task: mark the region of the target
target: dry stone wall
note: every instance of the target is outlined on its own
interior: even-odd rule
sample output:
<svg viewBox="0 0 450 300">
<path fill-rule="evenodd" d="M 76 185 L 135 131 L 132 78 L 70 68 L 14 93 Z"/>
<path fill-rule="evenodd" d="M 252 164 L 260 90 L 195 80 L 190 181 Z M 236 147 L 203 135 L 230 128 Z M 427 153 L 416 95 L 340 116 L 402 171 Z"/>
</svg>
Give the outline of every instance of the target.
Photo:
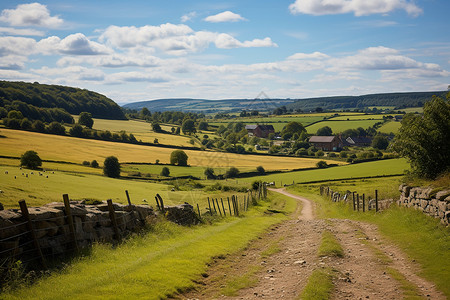
<svg viewBox="0 0 450 300">
<path fill-rule="evenodd" d="M 144 224 L 148 218 L 154 218 L 156 214 L 151 206 L 145 205 L 129 205 L 113 204 L 115 219 L 117 227 L 113 224 L 107 203 L 102 203 L 98 205 L 87 205 L 82 202 L 71 201 L 69 206 L 73 222 L 74 236 L 71 232 L 68 217 L 66 213 L 64 203 L 54 202 L 41 207 L 34 207 L 28 208 L 33 234 L 30 229 L 30 224 L 18 209 L 0 210 L 0 257 L 1 263 L 10 259 L 15 260 L 19 259 L 26 262 L 42 258 L 38 254 L 35 239 L 39 245 L 43 256 L 47 258 L 54 258 L 72 252 L 77 248 L 87 247 L 95 242 L 116 242 Z"/>
<path fill-rule="evenodd" d="M 450 222 L 450 189 L 446 189 L 438 191 L 430 187 L 425 188 L 419 187 L 413 187 L 403 184 L 398 188 L 401 193 L 400 198 L 397 203 L 401 206 L 410 207 L 421 211 L 428 215 L 439 219 L 442 224 L 448 226 Z"/>
</svg>

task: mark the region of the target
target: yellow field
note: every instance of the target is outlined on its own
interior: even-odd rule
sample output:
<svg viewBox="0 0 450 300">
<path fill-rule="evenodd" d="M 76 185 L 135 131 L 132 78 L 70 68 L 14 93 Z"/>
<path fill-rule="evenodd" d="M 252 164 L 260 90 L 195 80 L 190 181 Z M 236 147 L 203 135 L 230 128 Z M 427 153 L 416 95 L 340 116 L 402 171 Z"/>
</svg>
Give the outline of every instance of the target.
<svg viewBox="0 0 450 300">
<path fill-rule="evenodd" d="M 149 142 L 153 143 L 155 138 L 157 138 L 159 143 L 163 144 L 181 146 L 193 146 L 189 143 L 190 137 L 179 135 L 166 134 L 162 133 L 157 133 L 153 131 L 151 124 L 143 121 L 131 120 L 118 120 L 96 119 L 94 117 L 94 124 L 93 128 L 99 130 L 108 130 L 112 132 L 118 132 L 123 130 L 129 133 L 133 133 L 137 140 L 141 140 L 144 142 Z M 170 132 L 172 126 L 161 125 L 162 129 Z M 74 115 L 75 122 L 78 120 L 78 116 Z"/>
<path fill-rule="evenodd" d="M 35 150 L 43 160 L 51 160 L 72 162 L 80 164 L 83 161 L 91 161 L 95 158 L 102 165 L 105 158 L 112 155 L 117 156 L 120 162 L 149 162 L 153 163 L 158 159 L 163 163 L 169 163 L 171 153 L 175 149 L 102 141 L 36 133 L 32 132 L 2 129 L 0 133 L 7 138 L 0 138 L 0 155 L 11 156 L 16 156 L 18 157 L 28 150 Z M 315 167 L 318 160 L 306 158 L 247 155 L 205 151 L 184 150 L 189 157 L 188 164 L 194 166 L 227 167 L 240 167 L 255 168 L 261 165 L 267 170 L 286 170 Z M 327 163 L 336 163 L 334 160 Z"/>
</svg>

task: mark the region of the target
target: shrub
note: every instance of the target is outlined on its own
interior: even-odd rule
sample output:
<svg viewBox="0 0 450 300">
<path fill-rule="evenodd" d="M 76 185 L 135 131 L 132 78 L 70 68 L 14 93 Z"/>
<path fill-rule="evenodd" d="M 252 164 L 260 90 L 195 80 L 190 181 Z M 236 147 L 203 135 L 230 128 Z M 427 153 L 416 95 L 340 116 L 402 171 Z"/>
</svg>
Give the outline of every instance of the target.
<svg viewBox="0 0 450 300">
<path fill-rule="evenodd" d="M 321 150 L 318 151 L 314 154 L 318 157 L 320 157 L 324 156 L 324 152 Z"/>
<path fill-rule="evenodd" d="M 324 161 L 320 161 L 316 164 L 317 168 L 327 168 L 328 166 L 328 164 Z"/>
<path fill-rule="evenodd" d="M 39 120 L 35 120 L 32 124 L 32 130 L 38 132 L 45 132 L 45 126 L 43 122 Z"/>
<path fill-rule="evenodd" d="M 347 158 L 348 157 L 348 153 L 344 151 L 342 151 L 342 153 L 341 151 L 339 155 L 340 157 L 341 158 Z"/>
<path fill-rule="evenodd" d="M 27 130 L 31 129 L 32 124 L 31 121 L 30 121 L 26 118 L 22 119 L 20 126 L 22 128 L 20 129 Z"/>
<path fill-rule="evenodd" d="M 90 163 L 91 167 L 96 168 L 100 167 L 99 166 L 98 162 L 95 160 L 94 160 Z"/>
<path fill-rule="evenodd" d="M 238 176 L 240 172 L 236 167 L 231 167 L 230 169 L 226 171 L 225 176 L 227 178 L 234 178 Z"/>
<path fill-rule="evenodd" d="M 26 151 L 21 157 L 21 166 L 24 166 L 31 169 L 36 169 L 42 165 L 42 161 L 40 157 L 38 156 L 37 152 L 36 152 L 32 150 L 28 150 L 30 151 Z"/>
<path fill-rule="evenodd" d="M 333 158 L 335 158 L 337 155 L 333 152 L 332 152 L 328 154 L 328 157 Z"/>
<path fill-rule="evenodd" d="M 82 165 L 86 166 L 90 166 L 90 162 L 88 161 L 84 161 L 83 160 Z"/>
<path fill-rule="evenodd" d="M 204 174 L 205 175 L 207 179 L 216 179 L 216 176 L 214 172 L 214 169 L 210 167 L 209 167 L 205 169 Z"/>
<path fill-rule="evenodd" d="M 170 163 L 173 165 L 183 166 L 187 166 L 188 157 L 186 153 L 184 151 L 180 150 L 176 150 L 172 152 L 170 158 Z"/>
<path fill-rule="evenodd" d="M 104 175 L 108 176 L 109 177 L 116 178 L 120 177 L 120 165 L 118 160 L 117 157 L 113 156 L 110 156 L 105 159 L 104 164 L 103 171 Z"/>
<path fill-rule="evenodd" d="M 92 127 L 94 123 L 94 122 L 90 113 L 86 112 L 81 112 L 79 116 L 78 123 L 78 124 L 83 125 L 89 128 L 93 128 Z"/>
<path fill-rule="evenodd" d="M 170 175 L 170 171 L 168 167 L 163 167 L 161 172 L 160 175 L 163 176 L 168 177 Z"/>
<path fill-rule="evenodd" d="M 65 135 L 65 129 L 63 125 L 60 123 L 55 121 L 53 122 L 52 122 L 48 125 L 47 130 L 49 133 L 54 134 L 61 135 Z"/>
</svg>

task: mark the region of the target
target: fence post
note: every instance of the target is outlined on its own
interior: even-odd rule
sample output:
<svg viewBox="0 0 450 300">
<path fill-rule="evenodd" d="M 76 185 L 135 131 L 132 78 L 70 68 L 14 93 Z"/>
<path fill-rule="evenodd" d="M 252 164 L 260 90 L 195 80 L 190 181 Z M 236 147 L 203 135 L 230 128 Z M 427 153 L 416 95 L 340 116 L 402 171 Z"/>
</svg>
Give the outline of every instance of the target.
<svg viewBox="0 0 450 300">
<path fill-rule="evenodd" d="M 75 233 L 74 223 L 73 221 L 73 217 L 71 213 L 70 203 L 68 194 L 63 194 L 63 199 L 65 208 L 65 212 L 67 217 L 69 228 L 70 233 L 73 245 L 77 252 L 79 250 Z"/>
<path fill-rule="evenodd" d="M 132 207 L 132 206 L 128 190 L 125 190 L 126 195 L 128 203 L 130 210 Z"/>
<path fill-rule="evenodd" d="M 164 203 L 162 197 L 158 194 L 155 195 L 159 198 L 159 200 L 162 212 L 165 214 L 165 208 Z"/>
<path fill-rule="evenodd" d="M 121 236 L 118 227 L 114 209 L 111 198 L 110 200 L 109 198 L 107 201 L 108 206 L 109 214 L 113 227 L 116 237 L 116 238 L 120 243 L 121 239 Z"/>
<path fill-rule="evenodd" d="M 34 245 L 37 252 L 41 260 L 42 266 L 46 269 L 47 269 L 47 265 L 45 259 L 43 255 L 38 241 L 36 237 L 36 235 L 34 231 L 34 227 L 31 220 L 25 200 L 20 200 L 19 203 L 22 214 L 24 218 L 27 222 L 27 226 L 33 240 Z"/>
<path fill-rule="evenodd" d="M 356 210 L 355 203 L 355 192 L 352 192 L 352 198 L 353 206 L 353 210 Z"/>
<path fill-rule="evenodd" d="M 161 206 L 160 208 L 159 200 L 157 196 L 155 196 L 155 198 L 158 210 L 161 211 Z"/>
<path fill-rule="evenodd" d="M 359 213 L 360 208 L 359 207 L 359 195 L 357 192 L 357 204 L 356 202 L 357 206 L 357 210 Z"/>
<path fill-rule="evenodd" d="M 213 206 L 215 214 L 217 215 L 217 210 L 215 205 L 214 200 L 212 197 L 211 199 Z"/>
<path fill-rule="evenodd" d="M 375 201 L 376 207 L 376 211 L 377 213 L 379 209 L 378 202 L 378 190 L 375 190 Z"/>
<path fill-rule="evenodd" d="M 232 216 L 232 213 L 230 203 L 230 198 L 228 197 L 227 196 L 229 209 L 230 213 L 230 216 Z"/>
<path fill-rule="evenodd" d="M 236 196 L 234 195 L 233 194 L 235 206 L 236 216 L 239 216 L 239 203 Z"/>
<path fill-rule="evenodd" d="M 221 217 L 222 217 L 222 215 L 218 201 L 217 197 L 216 200 L 217 208 Z"/>
<path fill-rule="evenodd" d="M 224 207 L 223 200 L 221 197 L 221 202 L 224 215 L 225 217 L 226 215 L 225 208 Z"/>
<path fill-rule="evenodd" d="M 197 202 L 197 206 L 199 218 L 201 221 L 201 215 L 199 207 L 199 205 Z"/>
<path fill-rule="evenodd" d="M 362 203 L 363 207 L 362 208 L 364 213 L 365 211 L 365 194 L 363 194 L 362 197 Z"/>
<path fill-rule="evenodd" d="M 210 214 L 212 217 L 212 211 L 209 197 L 207 197 L 209 208 Z"/>
</svg>

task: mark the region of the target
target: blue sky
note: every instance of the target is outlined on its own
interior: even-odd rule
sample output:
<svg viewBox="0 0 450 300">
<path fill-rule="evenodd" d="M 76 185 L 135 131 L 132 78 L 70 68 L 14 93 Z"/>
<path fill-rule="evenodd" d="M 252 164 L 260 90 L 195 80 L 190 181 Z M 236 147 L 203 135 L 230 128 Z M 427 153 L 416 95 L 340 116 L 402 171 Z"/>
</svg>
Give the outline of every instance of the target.
<svg viewBox="0 0 450 300">
<path fill-rule="evenodd" d="M 445 90 L 450 84 L 450 0 L 354 0 L 200 1 L 91 1 L 48 1 L 32 2 L 3 0 L 0 5 L 0 80 L 24 81 L 73 86 L 91 90 L 104 94 L 120 104 L 144 100 L 185 97 L 209 99 L 254 98 L 263 90 L 271 98 L 300 98 L 341 95 L 358 95 L 372 93 Z"/>
</svg>

